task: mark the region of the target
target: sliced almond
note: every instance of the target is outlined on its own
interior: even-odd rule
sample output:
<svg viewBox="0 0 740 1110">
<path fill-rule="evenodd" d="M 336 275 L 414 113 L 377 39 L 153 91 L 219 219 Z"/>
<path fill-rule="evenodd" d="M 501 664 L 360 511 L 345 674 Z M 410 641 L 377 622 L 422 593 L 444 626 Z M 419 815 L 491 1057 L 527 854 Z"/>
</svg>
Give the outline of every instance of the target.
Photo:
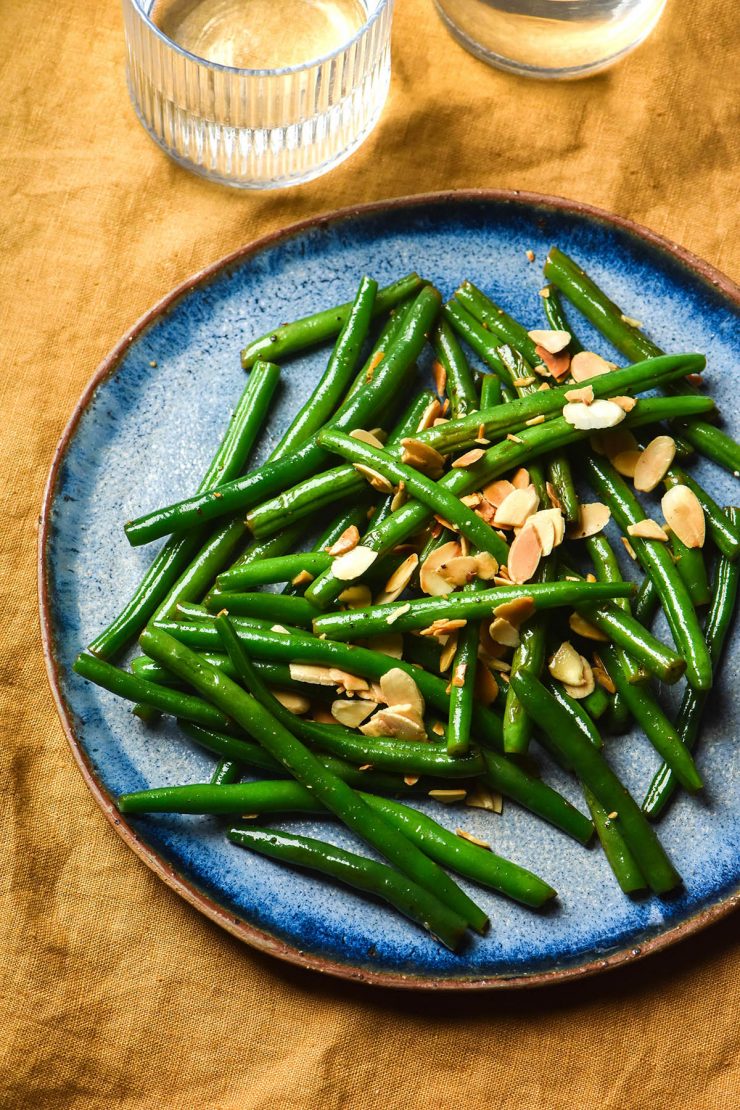
<svg viewBox="0 0 740 1110">
<path fill-rule="evenodd" d="M 620 406 L 609 400 L 597 399 L 592 404 L 586 405 L 581 402 L 565 404 L 562 411 L 563 418 L 572 426 L 581 430 L 595 430 L 613 427 L 620 423 L 624 419 L 626 414 Z"/>
<path fill-rule="evenodd" d="M 375 431 L 368 431 L 361 428 L 351 430 L 349 435 L 353 438 L 358 440 L 378 449 L 383 450 L 384 443 L 379 437 Z"/>
<path fill-rule="evenodd" d="M 394 493 L 390 503 L 391 512 L 395 512 L 403 506 L 408 499 L 408 496 L 405 487 L 405 483 L 401 481 L 395 493 Z"/>
<path fill-rule="evenodd" d="M 435 385 L 435 389 L 438 395 L 442 396 L 445 392 L 447 377 L 447 373 L 443 364 L 439 360 L 434 360 L 432 367 L 432 372 Z"/>
<path fill-rule="evenodd" d="M 605 455 L 612 461 L 618 454 L 630 451 L 640 451 L 640 446 L 629 428 L 618 427 L 613 430 L 600 433 L 590 437 L 590 443 L 594 451 L 599 454 Z"/>
<path fill-rule="evenodd" d="M 494 522 L 497 527 L 522 527 L 527 519 L 537 510 L 539 503 L 539 497 L 533 485 L 523 489 L 514 489 L 497 508 Z"/>
<path fill-rule="evenodd" d="M 637 400 L 633 397 L 626 395 L 618 395 L 608 398 L 611 402 L 618 405 L 626 413 L 631 412 L 637 404 Z"/>
<path fill-rule="evenodd" d="M 368 683 L 365 679 L 345 671 L 338 668 L 331 668 L 331 673 L 338 688 L 349 693 L 355 693 L 368 689 Z"/>
<path fill-rule="evenodd" d="M 463 789 L 433 789 L 428 792 L 428 796 L 436 801 L 446 804 L 453 804 L 465 801 L 467 795 L 467 791 Z"/>
<path fill-rule="evenodd" d="M 334 718 L 330 712 L 322 706 L 320 706 L 315 708 L 312 715 L 312 719 L 317 723 L 334 725 L 336 722 Z"/>
<path fill-rule="evenodd" d="M 589 640 L 600 642 L 609 642 L 609 637 L 603 633 L 598 628 L 576 612 L 572 612 L 569 618 L 569 626 L 573 632 Z"/>
<path fill-rule="evenodd" d="M 481 503 L 482 499 L 481 495 L 475 491 L 474 493 L 462 496 L 460 499 L 461 503 L 470 508 L 475 508 Z"/>
<path fill-rule="evenodd" d="M 463 619 L 459 618 L 439 618 L 426 628 L 421 630 L 419 634 L 425 636 L 438 636 L 447 635 L 465 626 L 467 622 Z"/>
<path fill-rule="evenodd" d="M 503 803 L 502 796 L 498 793 L 493 791 L 487 786 L 479 781 L 476 781 L 467 793 L 465 801 L 466 806 L 483 809 L 497 814 L 501 814 L 503 809 Z"/>
<path fill-rule="evenodd" d="M 468 451 L 453 461 L 452 468 L 466 468 L 472 466 L 483 458 L 485 451 L 479 447 Z"/>
<path fill-rule="evenodd" d="M 552 483 L 548 481 L 546 485 L 547 494 L 551 504 L 555 508 L 562 509 L 562 504 Z"/>
<path fill-rule="evenodd" d="M 530 619 L 536 609 L 533 597 L 525 595 L 496 606 L 493 611 L 494 617 L 503 619 L 518 628 L 521 624 Z"/>
<path fill-rule="evenodd" d="M 494 507 L 498 508 L 504 501 L 516 488 L 513 483 L 505 479 L 500 479 L 488 484 L 483 488 L 482 493 L 486 500 L 490 502 Z"/>
<path fill-rule="evenodd" d="M 476 669 L 475 682 L 475 700 L 479 703 L 485 706 L 489 706 L 495 702 L 499 693 L 499 688 L 495 678 L 486 664 L 481 661 Z"/>
<path fill-rule="evenodd" d="M 400 668 L 391 668 L 380 678 L 379 682 L 385 701 L 390 708 L 399 705 L 411 705 L 419 716 L 423 716 L 425 706 L 423 698 L 414 679 L 404 670 Z"/>
<path fill-rule="evenodd" d="M 283 634 L 290 635 L 290 631 L 284 626 L 279 624 L 276 624 L 271 627 L 271 631 L 276 632 Z"/>
<path fill-rule="evenodd" d="M 314 665 L 289 663 L 289 671 L 291 679 L 296 682 L 326 686 L 336 686 L 336 681 L 333 675 L 333 669 L 329 667 L 318 665 Z"/>
<path fill-rule="evenodd" d="M 456 587 L 462 586 L 470 582 L 477 576 L 478 564 L 476 557 L 462 555 L 449 560 L 441 569 L 439 573 L 444 579 Z"/>
<path fill-rule="evenodd" d="M 562 379 L 568 374 L 571 360 L 568 352 L 564 350 L 555 354 L 551 353 L 541 345 L 537 344 L 535 349 L 538 356 L 551 376 L 558 380 Z M 538 370 L 537 365 L 533 369 Z"/>
<path fill-rule="evenodd" d="M 673 463 L 676 452 L 676 443 L 672 437 L 664 435 L 653 438 L 641 453 L 634 472 L 634 484 L 636 489 L 642 492 L 650 492 L 656 488 L 663 479 Z"/>
<path fill-rule="evenodd" d="M 591 404 L 594 400 L 593 386 L 588 385 L 580 388 L 567 391 L 564 396 L 568 402 L 573 403 L 581 402 L 587 405 Z"/>
<path fill-rule="evenodd" d="M 311 703 L 308 698 L 293 691 L 277 690 L 272 690 L 273 694 L 277 701 L 285 708 L 295 715 L 299 715 L 307 713 L 311 707 Z"/>
<path fill-rule="evenodd" d="M 620 537 L 623 546 L 624 545 L 625 549 L 632 560 L 636 561 L 637 557 L 634 549 L 625 535 Z"/>
<path fill-rule="evenodd" d="M 489 631 L 493 641 L 508 647 L 518 647 L 520 640 L 519 632 L 516 627 L 507 620 L 498 616 L 489 624 Z"/>
<path fill-rule="evenodd" d="M 459 635 L 458 630 L 453 630 L 452 633 L 445 638 L 439 660 L 439 673 L 442 674 L 446 673 L 453 661 L 457 651 Z"/>
<path fill-rule="evenodd" d="M 388 632 L 380 635 L 373 636 L 371 641 L 368 645 L 372 650 L 398 660 L 402 659 L 403 655 L 403 635 L 399 633 Z"/>
<path fill-rule="evenodd" d="M 540 414 L 525 421 L 525 425 L 528 427 L 536 426 L 545 422 L 545 418 L 544 414 Z"/>
<path fill-rule="evenodd" d="M 437 398 L 434 398 L 429 404 L 422 415 L 417 428 L 417 432 L 423 431 L 433 426 L 434 422 L 442 413 L 442 408 Z"/>
<path fill-rule="evenodd" d="M 461 828 L 457 828 L 455 832 L 457 836 L 471 843 L 484 849 L 491 849 L 490 843 Z"/>
<path fill-rule="evenodd" d="M 400 711 L 400 707 L 379 709 L 367 722 L 360 726 L 360 731 L 366 736 L 375 738 L 380 737 L 389 737 L 402 740 L 415 741 L 423 741 L 427 739 L 426 733 L 423 722 L 417 715 Z"/>
<path fill-rule="evenodd" d="M 568 538 L 573 539 L 583 539 L 595 535 L 605 527 L 611 516 L 610 509 L 604 503 L 596 502 L 594 503 L 581 503 L 579 511 L 579 520 L 568 526 Z"/>
<path fill-rule="evenodd" d="M 592 668 L 595 681 L 604 689 L 612 695 L 616 693 L 616 688 L 611 678 L 603 667 L 604 666 L 595 666 Z"/>
<path fill-rule="evenodd" d="M 394 488 L 392 483 L 382 475 L 371 468 L 359 463 L 354 463 L 354 468 L 371 486 L 379 492 L 387 494 L 392 492 Z"/>
<path fill-rule="evenodd" d="M 432 551 L 421 566 L 419 579 L 421 590 L 431 596 L 442 596 L 452 591 L 452 583 L 442 576 L 441 572 L 446 563 L 461 555 L 461 545 L 455 540 L 446 543 Z"/>
<path fill-rule="evenodd" d="M 535 513 L 530 519 L 527 526 L 533 528 L 537 532 L 543 556 L 549 555 L 552 551 L 555 544 L 555 524 L 548 516 L 544 515 L 547 510 L 542 513 Z"/>
<path fill-rule="evenodd" d="M 326 553 L 334 557 L 342 555 L 352 550 L 358 545 L 360 538 L 360 534 L 358 529 L 355 525 L 351 525 L 345 529 L 333 544 L 325 549 Z"/>
<path fill-rule="evenodd" d="M 498 561 L 488 551 L 481 551 L 475 557 L 477 577 L 485 581 L 491 581 L 499 569 Z"/>
<path fill-rule="evenodd" d="M 629 326 L 640 330 L 643 326 L 642 322 L 627 315 L 621 313 L 621 320 Z"/>
<path fill-rule="evenodd" d="M 507 569 L 512 582 L 522 584 L 529 581 L 535 573 L 542 556 L 542 550 L 538 533 L 533 527 L 524 527 L 516 536 L 510 548 Z"/>
<path fill-rule="evenodd" d="M 455 668 L 451 680 L 451 684 L 453 687 L 462 688 L 465 683 L 465 677 L 467 670 L 467 663 L 459 663 Z"/>
<path fill-rule="evenodd" d="M 306 570 L 302 570 L 291 579 L 291 584 L 295 586 L 308 585 L 314 580 L 314 576 Z"/>
<path fill-rule="evenodd" d="M 677 485 L 666 491 L 660 503 L 666 522 L 681 542 L 690 548 L 701 548 L 705 541 L 705 515 L 699 500 L 690 488 L 684 485 Z"/>
<path fill-rule="evenodd" d="M 385 618 L 386 624 L 391 625 L 394 623 L 412 608 L 408 602 L 399 606 L 396 606 L 393 611 Z"/>
<path fill-rule="evenodd" d="M 515 388 L 521 388 L 526 387 L 535 383 L 537 379 L 534 375 L 528 375 L 513 379 L 512 383 Z"/>
<path fill-rule="evenodd" d="M 641 452 L 638 450 L 621 452 L 611 458 L 612 464 L 621 476 L 633 478 L 641 456 Z"/>
<path fill-rule="evenodd" d="M 614 369 L 614 365 L 608 362 L 596 353 L 588 351 L 577 352 L 572 358 L 570 368 L 572 378 L 578 382 L 610 372 Z"/>
<path fill-rule="evenodd" d="M 512 475 L 511 483 L 515 488 L 522 489 L 528 488 L 532 484 L 528 469 L 521 467 Z"/>
<path fill-rule="evenodd" d="M 368 608 L 372 603 L 372 597 L 371 592 L 368 586 L 364 584 L 358 584 L 347 588 L 338 595 L 338 600 L 349 609 Z"/>
<path fill-rule="evenodd" d="M 561 682 L 570 686 L 580 686 L 585 680 L 584 667 L 588 665 L 586 660 L 580 655 L 569 641 L 563 641 L 548 662 L 548 669 L 551 676 Z"/>
<path fill-rule="evenodd" d="M 414 551 L 396 568 L 387 581 L 383 589 L 376 598 L 376 604 L 388 603 L 396 600 L 409 584 L 419 563 L 418 555 Z"/>
<path fill-rule="evenodd" d="M 348 728 L 358 728 L 370 715 L 377 707 L 377 703 L 372 701 L 355 699 L 351 700 L 338 699 L 333 702 L 331 708 L 332 715 L 338 723 Z"/>
<path fill-rule="evenodd" d="M 569 345 L 571 339 L 571 335 L 567 330 L 534 330 L 528 332 L 529 337 L 536 345 L 541 347 L 551 354 L 557 354 Z"/>
<path fill-rule="evenodd" d="M 582 655 L 580 658 L 583 666 L 583 673 L 582 681 L 574 685 L 568 683 L 564 683 L 564 689 L 571 697 L 577 700 L 587 697 L 594 691 L 595 683 L 592 667 Z"/>
<path fill-rule="evenodd" d="M 362 576 L 377 559 L 378 553 L 367 547 L 359 545 L 348 552 L 334 559 L 331 565 L 333 576 L 341 581 L 351 581 Z"/>
<path fill-rule="evenodd" d="M 435 479 L 440 477 L 443 471 L 444 459 L 442 455 L 428 444 L 411 437 L 406 437 L 401 440 L 402 454 L 402 462 L 418 470 Z"/>
<path fill-rule="evenodd" d="M 404 776 L 404 785 L 411 787 L 417 784 L 419 780 L 419 776 L 412 775 Z"/>
<path fill-rule="evenodd" d="M 656 521 L 651 518 L 645 518 L 645 519 L 627 527 L 627 531 L 630 536 L 648 540 L 657 540 L 663 542 L 667 542 L 668 538 L 666 532 Z"/>
</svg>

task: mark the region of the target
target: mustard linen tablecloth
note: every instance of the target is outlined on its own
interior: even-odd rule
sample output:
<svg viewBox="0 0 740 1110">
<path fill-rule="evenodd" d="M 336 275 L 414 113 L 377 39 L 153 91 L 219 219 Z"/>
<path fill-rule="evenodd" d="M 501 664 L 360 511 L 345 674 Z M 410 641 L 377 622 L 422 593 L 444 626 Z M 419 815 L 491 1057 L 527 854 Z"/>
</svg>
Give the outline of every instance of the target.
<svg viewBox="0 0 740 1110">
<path fill-rule="evenodd" d="M 228 191 L 188 175 L 155 148 L 135 119 L 126 95 L 121 14 L 116 0 L 5 0 L 0 6 L 2 164 L 0 342 L 2 346 L 2 578 L 2 744 L 0 748 L 0 1106 L 10 1108 L 309 1110 L 496 1108 L 508 1110 L 722 1110 L 739 1102 L 737 916 L 657 958 L 593 981 L 532 993 L 429 997 L 348 986 L 279 964 L 234 941 L 168 890 L 118 839 L 90 797 L 66 745 L 45 677 L 39 638 L 35 577 L 36 521 L 52 451 L 77 398 L 103 355 L 140 314 L 186 276 L 249 240 L 286 223 L 350 203 L 421 191 L 480 186 L 532 189 L 587 201 L 641 221 L 737 276 L 737 7 L 734 0 L 669 0 L 664 19 L 648 42 L 613 71 L 573 85 L 530 82 L 495 72 L 465 53 L 445 32 L 429 0 L 397 0 L 392 91 L 381 122 L 367 144 L 332 175 L 289 191 L 253 194 Z"/>
</svg>

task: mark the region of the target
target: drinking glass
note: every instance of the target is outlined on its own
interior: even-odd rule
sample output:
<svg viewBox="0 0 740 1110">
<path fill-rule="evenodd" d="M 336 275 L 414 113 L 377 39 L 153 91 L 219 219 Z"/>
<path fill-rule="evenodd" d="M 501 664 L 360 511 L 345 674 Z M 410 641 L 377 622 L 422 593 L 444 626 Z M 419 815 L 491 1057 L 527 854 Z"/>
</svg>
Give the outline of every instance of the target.
<svg viewBox="0 0 740 1110">
<path fill-rule="evenodd" d="M 390 32 L 394 0 L 270 0 L 258 7 L 245 0 L 123 0 L 128 85 L 134 108 L 150 136 L 178 163 L 205 177 L 240 188 L 265 189 L 293 185 L 324 173 L 348 157 L 366 138 L 378 120 L 387 96 L 390 78 Z M 255 12 L 261 12 L 259 27 L 253 23 Z M 258 42 L 256 60 L 248 52 Z M 334 46 L 322 52 L 321 45 L 329 42 Z M 178 41 L 169 36 L 175 27 Z"/>
<path fill-rule="evenodd" d="M 640 44 L 658 22 L 667 0 L 435 0 L 440 15 L 453 35 L 471 52 L 492 65 L 521 75 L 545 78 L 571 78 L 589 75 L 614 63 Z"/>
</svg>

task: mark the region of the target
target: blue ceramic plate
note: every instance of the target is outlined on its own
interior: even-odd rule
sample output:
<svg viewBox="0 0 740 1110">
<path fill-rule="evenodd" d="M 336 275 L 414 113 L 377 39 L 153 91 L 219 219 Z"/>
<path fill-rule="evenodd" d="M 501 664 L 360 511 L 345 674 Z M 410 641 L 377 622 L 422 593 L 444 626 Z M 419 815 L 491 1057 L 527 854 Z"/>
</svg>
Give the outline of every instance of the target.
<svg viewBox="0 0 740 1110">
<path fill-rule="evenodd" d="M 57 452 L 46 495 L 41 544 L 41 602 L 49 671 L 63 721 L 81 770 L 104 812 L 135 851 L 176 890 L 229 931 L 282 958 L 344 977 L 409 987 L 530 985 L 594 972 L 664 946 L 730 911 L 740 891 L 740 752 L 736 740 L 739 647 L 735 638 L 713 695 L 698 762 L 708 785 L 704 799 L 681 798 L 661 823 L 661 835 L 686 884 L 676 899 L 633 901 L 622 895 L 599 850 L 586 850 L 510 803 L 500 817 L 472 809 L 426 808 L 451 828 L 461 825 L 551 882 L 561 894 L 557 910 L 539 916 L 480 889 L 474 893 L 492 917 L 492 931 L 456 957 L 382 905 L 251 854 L 228 843 L 215 819 L 163 815 L 125 822 L 111 804 L 118 793 L 154 786 L 207 780 L 215 762 L 166 724 L 150 729 L 131 716 L 130 706 L 72 674 L 73 658 L 118 611 L 146 567 L 152 551 L 128 547 L 122 522 L 192 492 L 221 435 L 226 416 L 244 384 L 238 353 L 244 341 L 282 321 L 352 297 L 359 277 L 366 272 L 385 283 L 415 268 L 450 295 L 462 278 L 470 278 L 531 327 L 544 327 L 538 293 L 547 246 L 555 242 L 574 255 L 666 349 L 706 352 L 711 388 L 730 426 L 739 427 L 732 341 L 739 295 L 725 278 L 676 247 L 622 220 L 564 201 L 534 196 L 475 192 L 387 202 L 305 223 L 245 248 L 179 288 L 135 326 L 106 360 L 80 402 Z M 257 459 L 264 457 L 310 391 L 325 361 L 324 350 L 286 364 L 284 389 Z M 613 766 L 640 798 L 659 761 L 643 738 L 629 735 L 608 741 Z M 737 498 L 736 481 L 699 463 L 698 473 L 723 504 Z M 334 826 L 302 820 L 301 830 L 349 845 L 351 839 Z M 549 767 L 551 782 L 580 805 L 574 784 Z M 579 337 L 608 355 L 608 347 L 578 318 Z"/>
</svg>

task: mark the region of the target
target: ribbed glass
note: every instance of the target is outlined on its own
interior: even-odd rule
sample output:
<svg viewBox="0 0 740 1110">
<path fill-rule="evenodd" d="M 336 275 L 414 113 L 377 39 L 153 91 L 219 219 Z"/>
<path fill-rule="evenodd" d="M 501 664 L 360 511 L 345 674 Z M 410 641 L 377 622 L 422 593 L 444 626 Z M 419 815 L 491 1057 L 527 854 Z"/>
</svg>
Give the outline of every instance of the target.
<svg viewBox="0 0 740 1110">
<path fill-rule="evenodd" d="M 153 0 L 123 0 L 129 93 L 138 115 L 152 138 L 179 163 L 201 175 L 235 187 L 261 189 L 292 185 L 321 175 L 350 155 L 365 139 L 379 118 L 387 95 L 390 78 L 390 32 L 394 0 L 366 0 L 369 17 L 350 42 L 331 54 L 306 65 L 272 70 L 237 69 L 200 59 L 172 42 L 149 18 Z"/>
</svg>

